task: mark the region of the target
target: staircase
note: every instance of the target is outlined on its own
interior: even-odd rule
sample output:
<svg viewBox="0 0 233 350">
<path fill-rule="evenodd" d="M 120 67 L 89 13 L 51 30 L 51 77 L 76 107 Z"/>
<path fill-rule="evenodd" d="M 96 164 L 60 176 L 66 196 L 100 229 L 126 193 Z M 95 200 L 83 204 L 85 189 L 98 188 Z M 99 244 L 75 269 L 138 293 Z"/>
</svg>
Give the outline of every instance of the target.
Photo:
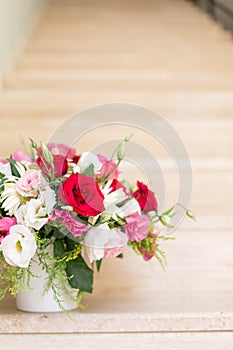
<svg viewBox="0 0 233 350">
<path fill-rule="evenodd" d="M 175 242 L 167 243 L 165 247 L 168 257 L 168 270 L 165 274 L 155 261 L 147 265 L 130 251 L 123 261 L 109 260 L 104 264 L 102 272 L 96 277 L 94 294 L 85 298 L 90 307 L 85 311 L 74 312 L 72 321 L 62 314 L 29 314 L 18 312 L 12 299 L 0 303 L 0 341 L 4 349 L 30 349 L 77 349 L 108 349 L 128 349 L 132 346 L 143 349 L 231 349 L 233 345 L 233 215 L 233 45 L 231 35 L 191 3 L 183 0 L 136 0 L 132 1 L 118 0 L 56 0 L 51 3 L 37 28 L 33 33 L 13 73 L 5 82 L 0 97 L 0 153 L 2 158 L 21 147 L 19 134 L 38 140 L 48 140 L 55 130 L 71 115 L 93 105 L 109 102 L 135 103 L 159 111 L 176 128 L 187 148 L 192 160 L 194 180 L 193 197 L 191 207 L 198 219 L 196 223 L 186 220 L 175 234 L 177 238 Z M 134 141 L 145 145 L 161 160 L 168 186 L 168 200 L 176 194 L 174 190 L 176 173 L 169 161 L 169 156 L 159 144 L 155 145 L 148 135 L 139 130 L 135 134 Z M 116 128 L 108 127 L 91 131 L 77 142 L 80 151 L 91 149 L 102 140 L 123 137 L 130 131 L 127 127 L 120 126 Z M 134 176 L 133 171 L 129 169 L 130 176 Z"/>
</svg>

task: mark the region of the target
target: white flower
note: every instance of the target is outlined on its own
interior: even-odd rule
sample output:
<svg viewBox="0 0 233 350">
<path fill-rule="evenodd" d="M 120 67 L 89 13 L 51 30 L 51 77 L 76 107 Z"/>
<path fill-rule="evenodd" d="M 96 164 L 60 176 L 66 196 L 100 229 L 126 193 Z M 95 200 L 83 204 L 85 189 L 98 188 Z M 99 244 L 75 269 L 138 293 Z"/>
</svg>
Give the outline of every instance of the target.
<svg viewBox="0 0 233 350">
<path fill-rule="evenodd" d="M 125 194 L 122 188 L 119 189 L 106 195 L 104 199 L 104 203 L 105 211 L 108 213 L 113 213 L 114 211 L 119 209 L 117 206 L 117 204 L 122 202 L 127 199 L 128 196 Z"/>
<path fill-rule="evenodd" d="M 16 219 L 17 217 L 17 222 L 26 226 L 39 230 L 48 222 L 49 217 L 56 202 L 55 195 L 54 191 L 47 187 L 46 190 L 41 192 L 41 196 L 37 199 L 32 199 L 26 204 L 21 206 L 15 213 Z"/>
<path fill-rule="evenodd" d="M 119 189 L 106 195 L 105 196 L 104 202 L 105 210 L 101 216 L 103 220 L 107 220 L 112 217 L 116 220 L 119 217 L 123 218 L 137 212 L 140 214 L 141 210 L 139 205 L 137 201 L 133 198 L 127 201 L 122 205 L 122 201 L 123 203 L 128 197 L 124 192 L 122 188 Z"/>
<path fill-rule="evenodd" d="M 20 176 L 20 177 L 24 175 L 27 170 L 29 165 L 30 165 L 30 163 L 22 161 L 23 162 L 20 162 L 16 161 L 15 166 L 15 167 L 18 172 Z"/>
<path fill-rule="evenodd" d="M 73 168 L 74 173 L 77 172 L 81 173 L 92 164 L 93 164 L 94 168 L 94 173 L 97 174 L 101 168 L 102 166 L 102 164 L 99 159 L 98 156 L 90 152 L 83 152 L 79 160 L 77 165 Z"/>
<path fill-rule="evenodd" d="M 99 260 L 105 257 L 114 257 L 118 255 L 122 252 L 126 245 L 128 240 L 127 236 L 117 228 L 110 229 L 107 223 L 91 228 L 87 233 L 84 239 L 84 246 L 90 262 L 91 264 L 95 260 Z"/>
<path fill-rule="evenodd" d="M 3 240 L 1 246 L 4 257 L 7 263 L 13 266 L 18 266 L 24 268 L 28 267 L 31 259 L 34 255 L 36 251 L 37 245 L 36 247 L 36 242 L 33 233 L 29 229 L 22 225 L 15 225 L 10 228 L 10 233 Z"/>
<path fill-rule="evenodd" d="M 31 199 L 27 204 L 23 205 L 15 212 L 15 216 L 17 220 L 17 222 L 31 228 L 38 230 L 46 224 L 48 220 L 48 216 L 42 198 L 37 198 L 39 199 Z"/>
<path fill-rule="evenodd" d="M 18 207 L 20 206 L 21 202 L 21 196 L 19 192 L 18 194 L 17 187 L 17 182 L 20 180 L 17 177 L 8 175 L 6 179 L 4 179 L 4 189 L 1 195 L 2 208 L 6 211 L 9 216 L 13 216 Z M 15 167 L 21 177 L 25 174 L 26 170 L 26 164 L 24 168 L 23 164 L 16 162 Z"/>
<path fill-rule="evenodd" d="M 4 185 L 4 190 L 1 195 L 2 207 L 10 216 L 14 215 L 15 212 L 20 205 L 21 200 L 20 199 L 20 195 L 17 193 L 16 188 L 16 183 L 15 181 L 14 183 L 12 178 L 12 182 L 6 182 Z"/>
<path fill-rule="evenodd" d="M 141 210 L 140 206 L 138 202 L 135 198 L 132 198 L 122 206 L 118 208 L 117 216 L 124 218 L 129 216 L 135 213 L 141 214 Z"/>
</svg>

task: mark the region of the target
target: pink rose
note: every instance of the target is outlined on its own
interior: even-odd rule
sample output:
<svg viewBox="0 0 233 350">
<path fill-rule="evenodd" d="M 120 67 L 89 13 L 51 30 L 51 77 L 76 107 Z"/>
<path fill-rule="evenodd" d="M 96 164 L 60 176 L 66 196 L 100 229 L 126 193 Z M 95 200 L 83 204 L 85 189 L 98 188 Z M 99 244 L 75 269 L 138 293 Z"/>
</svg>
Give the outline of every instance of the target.
<svg viewBox="0 0 233 350">
<path fill-rule="evenodd" d="M 127 218 L 126 220 L 126 224 L 124 225 L 125 231 L 130 241 L 134 241 L 139 242 L 145 238 L 148 234 L 149 228 L 150 230 L 151 224 L 150 219 L 145 215 L 141 215 L 137 213 L 135 213 Z"/>
<path fill-rule="evenodd" d="M 113 170 L 116 165 L 116 163 L 107 159 L 107 158 L 102 155 L 99 154 L 97 155 L 99 160 L 102 164 L 102 166 L 97 176 L 99 178 L 103 178 L 101 177 L 110 175 L 108 179 L 111 180 L 118 177 L 120 173 L 120 172 L 117 167 L 114 171 Z M 112 170 L 113 172 L 113 173 L 111 175 Z"/>
<path fill-rule="evenodd" d="M 18 181 L 16 185 L 16 190 L 21 196 L 26 197 L 37 197 L 39 193 L 39 186 L 41 183 L 41 170 L 29 169 L 22 176 Z"/>
<path fill-rule="evenodd" d="M 15 218 L 6 217 L 2 217 L 4 218 L 0 219 L 0 244 L 1 244 L 3 239 L 9 234 L 9 229 L 10 231 L 11 226 L 16 225 L 16 223 L 17 223 Z"/>
<path fill-rule="evenodd" d="M 67 230 L 69 230 L 74 237 L 82 236 L 82 234 L 88 230 L 88 226 L 85 224 L 77 220 L 72 213 L 67 210 L 59 210 L 55 209 L 52 214 L 52 216 L 50 219 L 50 221 L 57 220 L 63 224 Z"/>
<path fill-rule="evenodd" d="M 31 158 L 26 154 L 22 151 L 20 150 L 18 151 L 13 153 L 12 156 L 13 159 L 19 162 L 25 161 L 32 162 Z"/>
</svg>

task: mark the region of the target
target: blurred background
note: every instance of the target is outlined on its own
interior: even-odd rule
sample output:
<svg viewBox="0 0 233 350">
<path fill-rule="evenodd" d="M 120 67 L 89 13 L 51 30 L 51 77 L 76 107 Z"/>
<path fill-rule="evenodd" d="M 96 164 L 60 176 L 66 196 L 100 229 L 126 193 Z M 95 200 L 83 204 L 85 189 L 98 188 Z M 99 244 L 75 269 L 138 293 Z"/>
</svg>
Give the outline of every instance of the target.
<svg viewBox="0 0 233 350">
<path fill-rule="evenodd" d="M 139 104 L 157 111 L 166 117 L 177 131 L 186 146 L 192 160 L 194 179 L 193 199 L 191 207 L 198 219 L 196 223 L 186 220 L 178 231 L 176 241 L 167 244 L 169 267 L 165 275 L 156 262 L 148 265 L 130 253 L 123 261 L 110 261 L 106 263 L 101 274 L 96 278 L 95 295 L 87 297 L 90 311 L 172 311 L 176 312 L 193 311 L 233 311 L 232 291 L 233 245 L 232 231 L 233 187 L 233 45 L 232 37 L 233 4 L 231 0 L 200 1 L 170 0 L 53 0 L 0 0 L 0 156 L 5 157 L 17 149 L 21 148 L 20 137 L 47 141 L 56 128 L 71 115 L 93 105 L 108 102 L 125 102 Z M 167 183 L 168 202 L 174 201 L 177 182 L 175 171 L 169 163 L 169 156 L 163 148 L 141 130 L 132 130 L 124 126 L 114 127 L 109 126 L 86 134 L 78 142 L 78 151 L 93 149 L 98 142 L 122 137 L 134 132 L 134 141 L 147 146 L 154 156 L 161 158 Z M 111 277 L 114 273 L 114 284 Z"/>
</svg>

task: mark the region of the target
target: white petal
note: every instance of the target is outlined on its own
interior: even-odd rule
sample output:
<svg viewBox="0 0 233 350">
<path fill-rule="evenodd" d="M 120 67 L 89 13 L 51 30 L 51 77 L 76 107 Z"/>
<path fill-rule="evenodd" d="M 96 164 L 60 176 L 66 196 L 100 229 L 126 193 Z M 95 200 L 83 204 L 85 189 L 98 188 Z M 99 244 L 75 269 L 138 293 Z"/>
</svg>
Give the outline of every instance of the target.
<svg viewBox="0 0 233 350">
<path fill-rule="evenodd" d="M 102 164 L 99 160 L 98 156 L 90 152 L 83 152 L 77 164 L 80 169 L 80 171 L 84 171 L 89 165 L 93 164 L 94 166 L 94 173 L 98 173 L 102 166 Z"/>
</svg>

